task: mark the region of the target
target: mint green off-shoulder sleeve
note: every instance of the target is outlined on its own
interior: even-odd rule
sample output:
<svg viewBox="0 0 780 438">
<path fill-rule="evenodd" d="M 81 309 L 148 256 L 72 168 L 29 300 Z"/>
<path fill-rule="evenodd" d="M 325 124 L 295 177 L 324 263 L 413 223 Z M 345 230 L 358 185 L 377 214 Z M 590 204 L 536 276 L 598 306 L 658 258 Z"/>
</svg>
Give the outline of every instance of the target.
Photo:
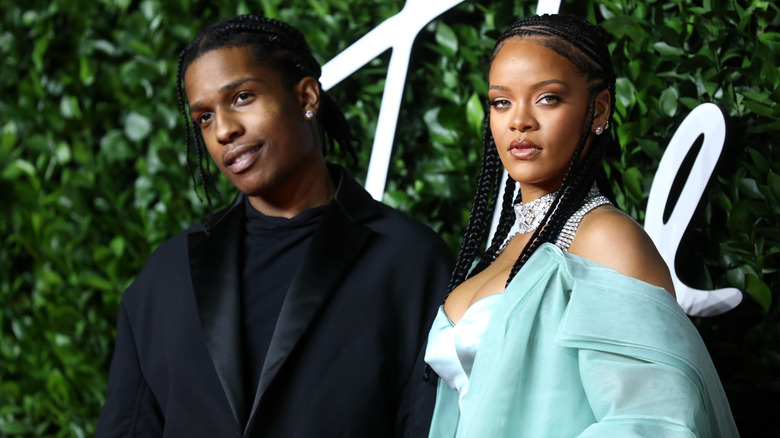
<svg viewBox="0 0 780 438">
<path fill-rule="evenodd" d="M 738 435 L 723 388 L 705 346 L 696 329 L 671 295 L 664 290 L 596 265 L 591 266 L 584 260 L 583 265 L 572 269 L 574 280 L 569 302 L 555 338 L 560 345 L 578 350 L 580 378 L 596 421 L 582 433 L 580 437 L 695 437 L 730 438 Z"/>
</svg>

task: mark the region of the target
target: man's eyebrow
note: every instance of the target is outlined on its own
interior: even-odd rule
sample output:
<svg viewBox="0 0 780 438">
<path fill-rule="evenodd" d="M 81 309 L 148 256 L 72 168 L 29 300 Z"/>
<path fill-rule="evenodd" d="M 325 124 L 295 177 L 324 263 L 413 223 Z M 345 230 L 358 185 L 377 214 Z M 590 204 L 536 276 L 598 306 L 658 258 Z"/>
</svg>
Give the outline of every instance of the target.
<svg viewBox="0 0 780 438">
<path fill-rule="evenodd" d="M 247 82 L 257 80 L 253 77 L 242 77 L 221 86 L 218 91 L 221 93 L 228 90 L 235 88 Z M 195 104 L 190 105 L 190 113 L 199 111 L 202 108 L 203 104 L 201 101 L 193 103 Z"/>
</svg>

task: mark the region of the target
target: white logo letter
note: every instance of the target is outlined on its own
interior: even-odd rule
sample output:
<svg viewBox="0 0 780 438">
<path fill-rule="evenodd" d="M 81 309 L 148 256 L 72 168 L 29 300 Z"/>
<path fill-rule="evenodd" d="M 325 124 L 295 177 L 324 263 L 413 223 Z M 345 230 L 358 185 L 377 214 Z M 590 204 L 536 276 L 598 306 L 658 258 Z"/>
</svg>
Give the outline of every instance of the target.
<svg viewBox="0 0 780 438">
<path fill-rule="evenodd" d="M 735 308 L 742 301 L 742 293 L 736 288 L 727 288 L 710 291 L 699 290 L 687 286 L 678 278 L 675 269 L 675 258 L 678 246 L 700 200 L 721 153 L 725 137 L 725 121 L 719 108 L 710 102 L 697 107 L 687 116 L 673 136 L 661 160 L 650 191 L 644 227 L 654 242 L 669 268 L 674 282 L 678 302 L 687 314 L 694 316 L 714 316 Z M 673 182 L 686 155 L 697 138 L 703 134 L 704 138 L 703 144 L 696 158 L 679 197 L 667 222 L 663 223 L 663 216 Z"/>
</svg>

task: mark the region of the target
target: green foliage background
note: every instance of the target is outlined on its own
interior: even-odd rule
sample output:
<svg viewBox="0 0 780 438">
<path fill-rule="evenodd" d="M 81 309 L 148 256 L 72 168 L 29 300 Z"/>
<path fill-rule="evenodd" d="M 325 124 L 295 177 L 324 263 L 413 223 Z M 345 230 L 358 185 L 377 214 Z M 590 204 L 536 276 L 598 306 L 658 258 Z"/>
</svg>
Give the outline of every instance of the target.
<svg viewBox="0 0 780 438">
<path fill-rule="evenodd" d="M 0 430 L 4 436 L 92 436 L 104 394 L 118 303 L 123 292 L 157 244 L 205 215 L 189 180 L 174 85 L 177 53 L 203 26 L 239 13 L 260 11 L 300 27 L 323 63 L 403 7 L 402 0 L 270 0 L 215 3 L 191 0 L 56 0 L 19 2 L 0 0 Z M 780 385 L 778 253 L 780 249 L 780 105 L 780 15 L 774 2 L 738 0 L 681 1 L 588 0 L 564 2 L 563 11 L 589 17 L 606 28 L 619 76 L 617 109 L 619 149 L 612 152 L 606 165 L 616 185 L 620 207 L 642 222 L 651 181 L 666 144 L 689 110 L 703 102 L 716 102 L 727 116 L 727 147 L 678 254 L 678 270 L 690 285 L 704 289 L 732 286 L 747 292 L 739 308 L 718 317 L 694 320 L 714 357 L 743 436 L 779 436 Z M 464 2 L 427 26 L 419 35 L 408 77 L 385 201 L 429 223 L 456 250 L 465 225 L 478 169 L 488 56 L 495 36 L 514 18 L 532 14 L 536 2 L 484 1 Z M 359 169 L 366 169 L 389 57 L 387 52 L 332 90 L 364 144 Z M 221 205 L 233 197 L 230 188 L 222 181 Z"/>
</svg>

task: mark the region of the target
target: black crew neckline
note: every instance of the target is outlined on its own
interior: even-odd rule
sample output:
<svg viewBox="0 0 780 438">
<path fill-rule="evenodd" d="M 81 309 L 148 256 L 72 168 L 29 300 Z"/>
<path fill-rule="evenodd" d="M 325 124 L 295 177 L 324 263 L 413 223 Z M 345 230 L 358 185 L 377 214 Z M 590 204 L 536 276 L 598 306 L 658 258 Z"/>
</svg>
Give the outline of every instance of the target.
<svg viewBox="0 0 780 438">
<path fill-rule="evenodd" d="M 318 221 L 321 217 L 328 205 L 327 204 L 311 208 L 304 211 L 291 218 L 287 218 L 278 216 L 269 216 L 264 214 L 253 207 L 249 201 L 249 197 L 246 197 L 245 204 L 245 215 L 248 232 L 252 232 L 277 231 L 285 229 L 294 229 L 306 226 Z"/>
</svg>

